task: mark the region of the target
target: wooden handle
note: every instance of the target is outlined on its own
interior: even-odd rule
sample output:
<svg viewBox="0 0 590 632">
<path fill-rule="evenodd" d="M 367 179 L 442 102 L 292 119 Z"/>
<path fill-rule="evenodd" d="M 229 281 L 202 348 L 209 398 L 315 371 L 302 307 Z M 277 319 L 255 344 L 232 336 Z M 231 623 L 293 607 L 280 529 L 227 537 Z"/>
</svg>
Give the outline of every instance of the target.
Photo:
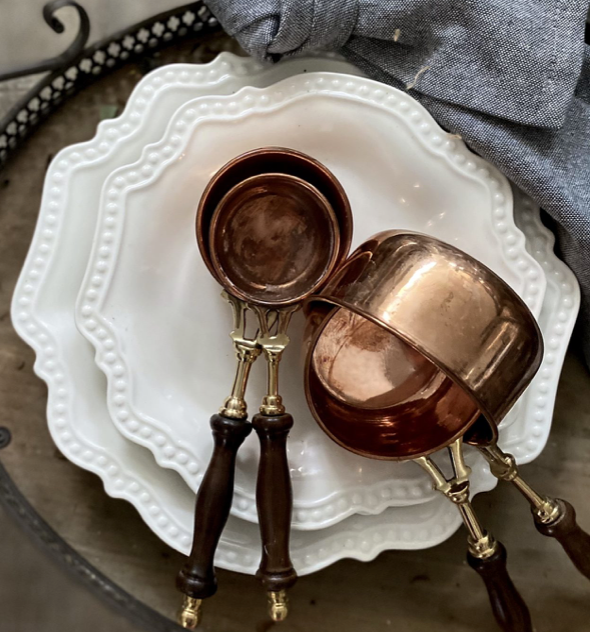
<svg viewBox="0 0 590 632">
<path fill-rule="evenodd" d="M 555 522 L 548 524 L 543 524 L 535 515 L 535 526 L 540 533 L 546 536 L 555 538 L 561 545 L 579 572 L 590 580 L 590 535 L 583 531 L 576 522 L 576 515 L 575 510 L 569 502 L 560 499 L 556 499 L 560 509 L 560 516 Z"/>
<path fill-rule="evenodd" d="M 497 541 L 497 549 L 493 555 L 484 559 L 477 558 L 469 552 L 467 558 L 469 564 L 481 577 L 486 585 L 493 613 L 501 629 L 505 632 L 532 632 L 533 630 L 529 611 L 524 601 L 514 585 L 507 571 L 506 562 L 507 557 L 505 547 Z"/>
<path fill-rule="evenodd" d="M 259 413 L 253 417 L 252 424 L 258 434 L 261 450 L 257 481 L 256 496 L 258 514 L 262 543 L 262 556 L 260 565 L 256 575 L 268 592 L 276 592 L 288 589 L 297 581 L 297 574 L 290 559 L 289 542 L 292 507 L 292 488 L 286 450 L 286 441 L 293 422 L 292 416 L 286 413 L 277 415 L 264 415 Z"/>
<path fill-rule="evenodd" d="M 214 569 L 214 557 L 218 542 L 230 512 L 233 493 L 236 455 L 238 449 L 252 429 L 251 424 L 244 419 L 231 419 L 215 413 L 211 418 L 210 424 L 213 432 L 214 448 L 209 465 L 199 488 L 196 499 L 195 522 L 192 549 L 187 561 L 177 576 L 176 587 L 186 595 L 195 599 L 203 599 L 212 596 L 217 591 L 217 581 Z"/>
</svg>

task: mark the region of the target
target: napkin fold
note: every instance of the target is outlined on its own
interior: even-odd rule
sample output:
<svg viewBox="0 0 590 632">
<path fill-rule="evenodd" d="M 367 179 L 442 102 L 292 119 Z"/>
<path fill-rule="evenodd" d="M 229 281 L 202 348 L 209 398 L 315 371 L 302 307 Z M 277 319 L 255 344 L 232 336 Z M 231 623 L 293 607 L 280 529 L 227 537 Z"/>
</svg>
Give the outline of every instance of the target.
<svg viewBox="0 0 590 632">
<path fill-rule="evenodd" d="M 472 149 L 491 162 L 546 210 L 557 223 L 556 231 L 561 254 L 577 276 L 582 289 L 582 318 L 586 360 L 590 364 L 590 50 L 583 40 L 590 0 L 374 0 L 205 0 L 228 33 L 236 38 L 248 53 L 260 59 L 275 62 L 281 58 L 319 50 L 337 50 L 373 78 L 408 91 L 425 106 L 443 127 L 461 136 Z"/>
</svg>

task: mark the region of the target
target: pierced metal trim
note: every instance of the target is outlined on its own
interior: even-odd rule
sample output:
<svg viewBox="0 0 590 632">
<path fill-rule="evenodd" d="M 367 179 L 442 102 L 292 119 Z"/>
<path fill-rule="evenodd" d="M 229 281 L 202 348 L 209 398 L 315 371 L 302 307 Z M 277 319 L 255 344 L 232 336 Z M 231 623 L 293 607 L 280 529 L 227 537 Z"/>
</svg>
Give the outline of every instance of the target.
<svg viewBox="0 0 590 632">
<path fill-rule="evenodd" d="M 10 430 L 4 426 L 0 427 L 0 449 L 7 447 L 10 443 L 12 438 Z"/>
<path fill-rule="evenodd" d="M 84 9 L 73 0 L 53 0 L 44 6 L 44 18 L 57 33 L 64 25 L 52 14 L 64 6 L 76 6 L 80 16 L 80 29 L 73 44 L 60 56 L 32 67 L 24 68 L 0 77 L 0 81 L 47 69 L 51 71 L 0 120 L 0 169 L 4 166 L 9 156 L 32 131 L 67 98 L 107 73 L 129 62 L 138 60 L 148 51 L 154 51 L 185 39 L 220 29 L 219 23 L 201 0 L 155 16 L 79 52 L 87 40 L 89 27 L 88 18 Z"/>
</svg>

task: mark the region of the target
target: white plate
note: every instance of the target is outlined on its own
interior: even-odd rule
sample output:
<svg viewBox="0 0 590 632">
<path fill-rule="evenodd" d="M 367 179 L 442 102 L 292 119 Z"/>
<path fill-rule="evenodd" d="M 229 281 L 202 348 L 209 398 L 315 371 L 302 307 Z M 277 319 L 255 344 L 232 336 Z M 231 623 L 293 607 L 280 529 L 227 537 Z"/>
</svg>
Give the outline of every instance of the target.
<svg viewBox="0 0 590 632">
<path fill-rule="evenodd" d="M 24 288 L 37 281 L 37 275 L 29 276 L 36 268 L 33 263 L 48 210 L 42 210 L 30 256 L 23 270 L 14 297 L 12 315 L 19 334 L 37 351 L 36 371 L 47 382 L 49 389 L 48 419 L 56 443 L 70 460 L 102 477 L 109 495 L 126 499 L 134 505 L 150 527 L 162 540 L 183 553 L 188 554 L 193 517 L 194 496 L 175 473 L 159 468 L 146 450 L 125 440 L 110 423 L 104 402 L 105 381 L 91 360 L 91 352 L 72 326 L 59 329 L 45 328 L 42 323 L 54 313 L 55 318 L 67 302 L 67 297 L 58 292 L 55 303 L 44 302 L 39 291 L 27 292 Z M 313 572 L 346 557 L 369 561 L 386 549 L 413 549 L 435 545 L 450 536 L 459 526 L 457 511 L 443 498 L 438 496 L 431 502 L 420 505 L 389 509 L 377 516 L 353 516 L 329 528 L 318 531 L 293 531 L 292 550 L 295 565 L 301 575 Z M 546 396 L 546 412 L 550 418 L 560 369 L 579 306 L 579 289 L 573 274 L 552 252 L 554 237 L 540 222 L 538 211 L 526 197 L 516 199 L 516 218 L 527 236 L 527 247 L 543 266 L 548 278 L 547 290 L 539 321 L 546 338 L 555 338 L 559 343 L 550 364 L 544 363 L 542 370 L 549 373 L 536 378 L 531 388 Z M 259 559 L 259 542 L 257 526 L 230 517 L 216 556 L 216 565 L 233 571 L 254 573 Z M 37 287 L 41 290 L 51 277 L 62 278 L 67 261 L 74 263 L 84 255 L 62 229 L 73 219 L 72 213 L 85 200 L 72 195 L 56 234 L 68 248 L 56 251 L 45 280 Z M 41 298 L 29 319 L 21 320 L 29 304 L 21 305 L 21 298 Z M 481 470 L 475 470 L 473 492 L 485 491 Z M 59 396 L 63 388 L 67 394 L 66 402 L 75 402 L 76 406 L 69 411 L 55 409 L 65 399 Z M 78 357 L 65 353 L 69 336 L 79 352 Z M 32 333 L 22 322 L 35 325 L 38 329 Z M 81 377 L 75 390 L 73 378 Z M 55 366 L 47 366 L 47 362 L 55 362 Z"/>
<path fill-rule="evenodd" d="M 77 331 L 73 316 L 74 301 L 87 260 L 96 217 L 100 188 L 106 176 L 120 162 L 128 161 L 130 148 L 112 140 L 152 133 L 157 137 L 162 133 L 155 122 L 147 127 L 134 125 L 130 115 L 146 84 L 144 79 L 130 97 L 129 106 L 121 117 L 101 124 L 94 140 L 63 149 L 48 169 L 37 227 L 13 297 L 11 316 L 17 332 L 36 352 L 35 371 L 48 385 L 47 419 L 50 431 L 58 448 L 72 462 L 100 476 L 109 495 L 132 503 L 147 525 L 167 544 L 185 554 L 189 552 L 193 521 L 194 495 L 176 473 L 159 468 L 148 451 L 124 439 L 110 421 L 105 401 L 106 380 L 93 361 L 94 350 Z M 346 557 L 368 561 L 387 548 L 421 548 L 434 545 L 448 538 L 459 527 L 456 512 L 444 499 L 438 498 L 430 504 L 392 510 L 376 518 L 357 516 L 322 532 L 319 537 L 312 532 L 294 533 L 292 540 L 293 558 L 301 575 L 313 572 Z M 242 76 L 255 65 L 252 61 L 224 54 L 206 66 L 178 65 L 160 69 L 149 75 L 149 81 L 160 79 L 158 91 L 150 92 L 150 107 L 156 109 L 166 103 L 173 108 L 194 94 L 236 90 L 243 81 L 228 73 L 236 69 Z M 230 517 L 216 554 L 216 565 L 233 571 L 255 573 L 260 557 L 258 526 Z M 301 60 L 268 71 L 258 68 L 260 82 L 316 64 L 317 60 Z M 485 490 L 480 471 L 475 471 L 474 492 Z M 256 74 L 246 80 L 255 81 Z"/>
<path fill-rule="evenodd" d="M 19 335 L 37 352 L 36 373 L 48 383 L 48 423 L 53 438 L 63 454 L 73 462 L 101 476 L 108 494 L 130 501 L 159 538 L 185 554 L 189 550 L 194 496 L 177 475 L 158 467 L 147 451 L 124 440 L 111 424 L 105 404 L 105 379 L 93 362 L 93 350 L 74 328 L 73 303 L 86 261 L 97 210 L 98 191 L 106 175 L 122 161 L 129 160 L 129 152 L 106 138 L 105 132 L 113 126 L 123 135 L 122 125 L 131 124 L 128 117 L 146 81 L 161 78 L 158 89 L 150 93 L 148 110 L 159 108 L 161 102 L 174 103 L 204 91 L 220 89 L 221 85 L 186 82 L 182 75 L 218 71 L 221 63 L 247 65 L 253 63 L 223 54 L 215 62 L 203 67 L 179 65 L 157 70 L 139 84 L 121 118 L 101 124 L 95 140 L 64 149 L 49 168 L 37 228 L 13 298 L 12 318 Z M 293 554 L 300 574 L 310 573 L 347 556 L 368 561 L 387 548 L 423 548 L 445 540 L 458 526 L 455 509 L 441 497 L 430 505 L 393 509 L 376 517 L 355 516 L 321 532 L 293 532 Z M 545 413 L 550 420 L 561 365 L 579 305 L 579 290 L 572 272 L 552 254 L 553 237 L 540 223 L 537 210 L 528 211 L 524 228 L 531 253 L 542 263 L 549 280 L 540 321 L 546 339 L 555 334 L 560 346 L 553 352 L 553 363 L 544 366 Z M 253 573 L 259 561 L 256 527 L 230 517 L 215 560 L 220 567 Z M 58 170 L 67 176 L 56 199 L 51 176 Z M 111 147 L 97 162 L 93 148 L 104 142 Z M 224 78 L 222 85 L 241 85 L 239 80 Z M 439 507 L 440 513 L 433 510 L 428 520 L 423 514 L 428 507 Z M 149 132 L 144 126 L 134 128 L 135 136 Z M 278 72 L 289 72 L 290 65 L 278 65 Z M 543 446 L 547 437 L 539 437 L 535 450 Z M 162 133 L 154 122 L 153 135 Z M 57 165 L 62 158 L 68 165 Z M 551 425 L 542 420 L 543 429 Z M 49 240 L 47 230 L 54 231 Z"/>
<path fill-rule="evenodd" d="M 103 186 L 96 237 L 75 312 L 79 329 L 97 348 L 97 362 L 108 378 L 108 406 L 115 425 L 128 438 L 151 449 L 160 465 L 177 470 L 196 492 L 211 451 L 212 442 L 208 420 L 229 392 L 235 361 L 228 335 L 231 326 L 230 309 L 219 297 L 220 290 L 201 261 L 194 238 L 195 206 L 210 176 L 231 157 L 256 146 L 275 145 L 293 147 L 315 156 L 335 172 L 350 197 L 355 223 L 353 247 L 374 233 L 390 228 L 408 228 L 438 236 L 475 255 L 511 284 L 538 315 L 546 283 L 539 266 L 525 251 L 523 234 L 513 225 L 511 187 L 495 169 L 467 150 L 463 143 L 443 132 L 423 108 L 406 94 L 364 78 L 320 73 L 296 76 L 262 90 L 247 87 L 232 97 L 203 97 L 183 106 L 173 117 L 161 142 L 147 147 L 138 161 L 113 172 Z M 427 501 L 434 496 L 426 476 L 411 465 L 372 461 L 342 451 L 322 433 L 308 411 L 302 386 L 301 342 L 304 318 L 298 313 L 289 332 L 292 339 L 281 368 L 282 395 L 296 421 L 288 446 L 293 485 L 295 529 L 324 528 L 356 512 L 377 513 L 388 507 Z M 238 454 L 234 515 L 256 521 L 254 494 L 258 456 L 258 440 L 252 435 Z M 247 398 L 254 409 L 264 393 L 265 367 L 259 363 L 254 367 Z"/>
</svg>

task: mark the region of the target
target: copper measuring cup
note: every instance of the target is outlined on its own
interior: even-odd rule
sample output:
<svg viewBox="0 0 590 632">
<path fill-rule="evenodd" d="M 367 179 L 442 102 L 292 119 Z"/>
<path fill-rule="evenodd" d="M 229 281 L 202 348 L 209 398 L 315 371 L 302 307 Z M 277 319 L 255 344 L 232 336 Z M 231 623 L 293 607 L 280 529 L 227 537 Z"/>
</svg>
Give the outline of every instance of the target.
<svg viewBox="0 0 590 632">
<path fill-rule="evenodd" d="M 392 230 L 375 236 L 356 250 L 320 294 L 308 302 L 310 338 L 306 364 L 306 391 L 311 412 L 328 435 L 345 448 L 368 457 L 396 460 L 415 460 L 433 479 L 434 487 L 457 505 L 469 533 L 468 562 L 485 580 L 495 617 L 504 631 L 532 631 L 529 612 L 506 572 L 506 550 L 480 524 L 469 501 L 469 470 L 463 458 L 462 442 L 477 446 L 491 463 L 492 472 L 500 478 L 511 480 L 530 502 L 538 531 L 558 538 L 579 570 L 589 577 L 590 539 L 576 524 L 572 507 L 566 503 L 539 496 L 520 478 L 513 458 L 497 447 L 497 425 L 526 388 L 538 368 L 542 355 L 542 338 L 535 320 L 519 297 L 489 269 L 456 248 L 425 235 Z M 448 446 L 454 476 L 447 478 L 429 455 Z M 358 379 L 362 374 L 372 374 L 372 381 Z"/>
<path fill-rule="evenodd" d="M 197 237 L 202 256 L 214 276 L 225 289 L 224 296 L 231 304 L 234 315 L 234 330 L 231 335 L 238 360 L 232 392 L 218 413 L 211 418 L 215 447 L 210 463 L 197 494 L 192 552 L 177 579 L 177 586 L 185 595 L 179 622 L 185 627 L 196 627 L 200 616 L 201 600 L 215 594 L 217 588 L 213 562 L 216 546 L 230 511 L 237 450 L 253 427 L 259 436 L 261 451 L 257 481 L 256 498 L 262 541 L 262 559 L 257 575 L 268 592 L 270 616 L 277 621 L 285 618 L 288 609 L 286 590 L 295 583 L 297 576 L 289 557 L 289 537 L 292 507 L 292 490 L 286 454 L 286 440 L 294 419 L 285 410 L 278 389 L 278 369 L 281 356 L 289 341 L 286 331 L 291 317 L 305 297 L 318 290 L 348 253 L 352 229 L 351 214 L 347 198 L 335 177 L 321 164 L 301 153 L 279 148 L 262 148 L 234 159 L 216 174 L 202 196 L 197 215 Z M 258 414 L 248 423 L 245 393 L 250 367 L 260 353 L 264 353 L 268 366 L 268 390 Z M 248 312 L 257 316 L 258 330 L 251 338 L 245 333 Z"/>
</svg>

